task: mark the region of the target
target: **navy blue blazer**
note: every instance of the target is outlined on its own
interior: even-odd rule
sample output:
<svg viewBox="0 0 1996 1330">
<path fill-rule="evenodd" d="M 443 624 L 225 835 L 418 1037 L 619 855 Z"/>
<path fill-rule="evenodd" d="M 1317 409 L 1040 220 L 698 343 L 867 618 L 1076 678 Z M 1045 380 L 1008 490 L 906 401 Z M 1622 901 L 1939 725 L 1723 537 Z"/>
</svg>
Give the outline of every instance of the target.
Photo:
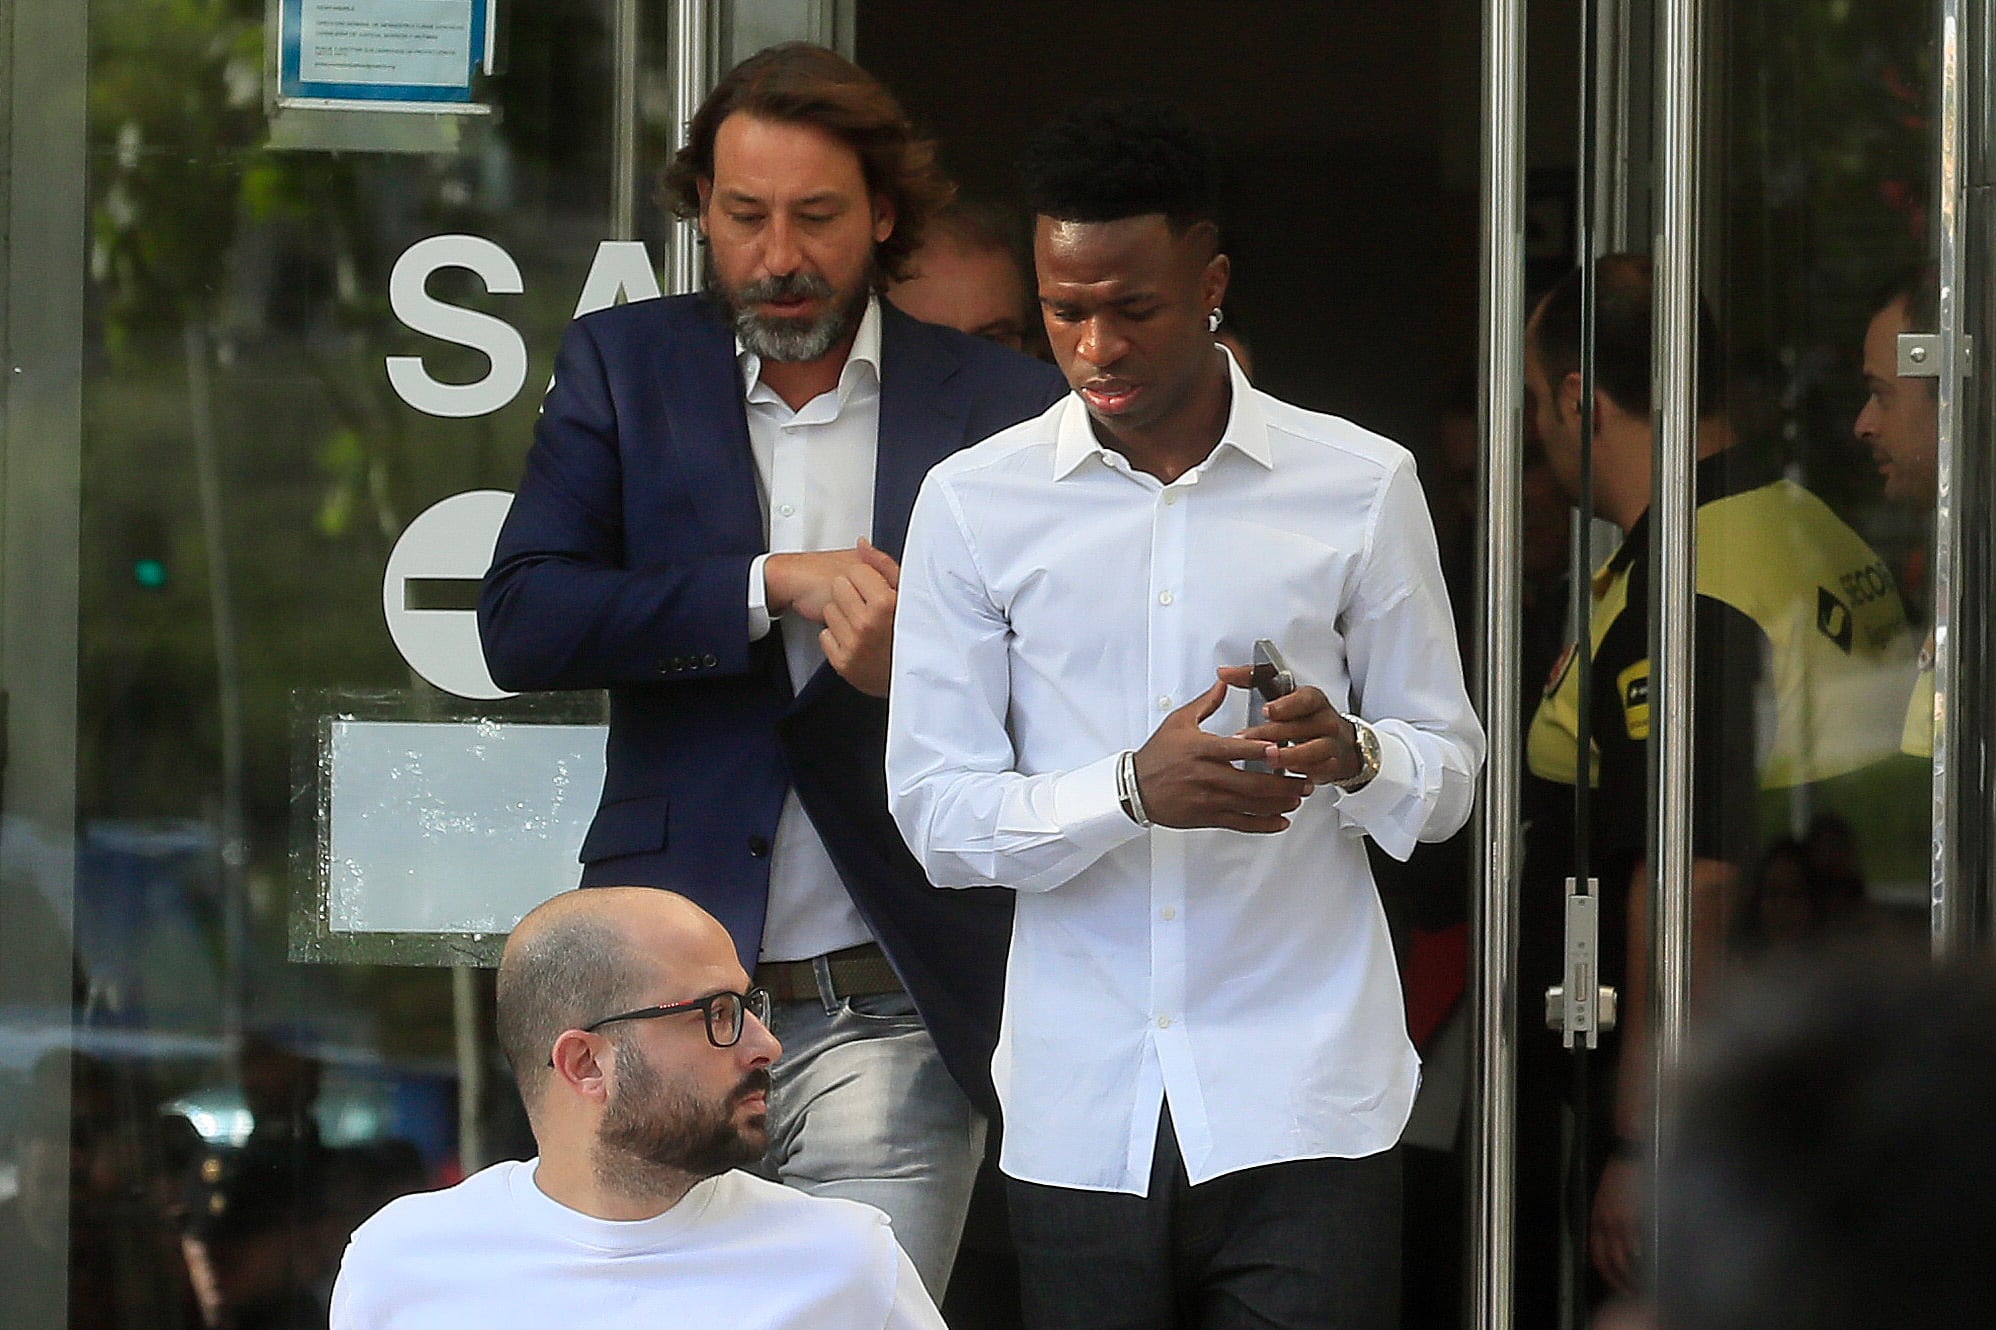
<svg viewBox="0 0 1996 1330">
<path fill-rule="evenodd" d="M 492 678 L 507 690 L 608 689 L 611 709 L 603 800 L 582 847 L 583 883 L 671 887 L 701 904 L 727 927 L 749 971 L 760 949 L 775 823 L 793 783 L 860 913 L 913 997 L 953 1075 L 983 1107 L 993 1106 L 988 1067 L 997 1029 L 1012 908 L 1007 891 L 940 891 L 928 883 L 887 813 L 884 766 L 887 703 L 858 692 L 826 665 L 793 696 L 780 632 L 748 638 L 747 567 L 766 547 L 733 333 L 711 299 L 688 296 L 631 303 L 581 317 L 568 328 L 523 475 L 482 588 L 478 622 Z M 919 482 L 942 457 L 1044 410 L 1067 390 L 1055 369 L 985 341 L 909 318 L 882 301 L 881 393 L 872 542 L 899 559 Z"/>
</svg>

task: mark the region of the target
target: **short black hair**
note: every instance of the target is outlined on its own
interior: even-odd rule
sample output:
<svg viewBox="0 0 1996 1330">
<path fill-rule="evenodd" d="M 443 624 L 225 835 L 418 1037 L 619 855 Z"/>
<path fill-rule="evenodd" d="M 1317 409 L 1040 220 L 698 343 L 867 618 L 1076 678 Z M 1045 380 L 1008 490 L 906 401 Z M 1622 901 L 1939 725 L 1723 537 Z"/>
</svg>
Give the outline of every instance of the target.
<svg viewBox="0 0 1996 1330">
<path fill-rule="evenodd" d="M 1905 953 L 1801 957 L 1744 985 L 1701 1030 L 1681 1083 L 1657 1178 L 1659 1212 L 1657 1288 L 1659 1324 L 1671 1330 L 1872 1330 L 1892 1325 L 1941 1330 L 1987 1325 L 1996 1299 L 1996 1271 L 1987 1236 L 1996 1229 L 1996 977 L 1984 962 L 1937 967 L 1908 948 Z"/>
<path fill-rule="evenodd" d="M 1651 374 L 1653 267 L 1649 255 L 1607 254 L 1596 260 L 1594 385 L 1629 415 L 1646 418 L 1651 414 Z M 1581 323 L 1581 270 L 1577 267 L 1564 275 L 1545 298 L 1534 329 L 1533 345 L 1549 386 L 1555 391 L 1567 375 L 1580 369 Z M 1716 413 L 1724 399 L 1724 362 L 1717 331 L 1703 298 L 1697 303 L 1696 412 L 1701 421 Z"/>
<path fill-rule="evenodd" d="M 1908 332 L 1933 333 L 1938 331 L 1938 270 L 1932 262 L 1924 261 L 1899 271 L 1878 294 L 1871 307 L 1874 315 L 1896 303 L 1902 306 Z"/>
<path fill-rule="evenodd" d="M 1100 102 L 1077 107 L 1043 126 L 1029 142 L 1021 158 L 1020 171 L 1027 204 L 1034 215 L 1082 223 L 1115 221 L 1160 213 L 1177 233 L 1200 223 L 1218 225 L 1221 188 L 1219 157 L 1211 136 L 1176 107 L 1160 102 Z"/>
</svg>

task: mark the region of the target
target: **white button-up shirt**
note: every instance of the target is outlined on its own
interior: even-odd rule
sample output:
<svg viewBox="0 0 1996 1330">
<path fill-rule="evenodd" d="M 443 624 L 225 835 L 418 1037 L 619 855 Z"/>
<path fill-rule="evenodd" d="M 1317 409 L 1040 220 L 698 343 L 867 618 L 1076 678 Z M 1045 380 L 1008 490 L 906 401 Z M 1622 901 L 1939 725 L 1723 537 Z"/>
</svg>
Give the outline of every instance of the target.
<svg viewBox="0 0 1996 1330">
<path fill-rule="evenodd" d="M 794 412 L 761 378 L 761 358 L 737 343 L 737 358 L 743 377 L 747 419 L 769 552 L 782 553 L 849 548 L 872 531 L 880 399 L 880 317 L 876 300 L 870 300 L 837 385 Z M 772 961 L 804 959 L 868 941 L 871 937 L 821 839 L 793 789 L 781 810 L 771 853 L 769 894 L 760 957 Z M 794 613 L 778 618 L 792 685 L 800 692 L 825 659 L 819 639 L 821 625 Z M 748 587 L 751 640 L 762 638 L 772 628 L 763 578 L 767 554 L 751 563 Z"/>
<path fill-rule="evenodd" d="M 1362 837 L 1404 859 L 1418 841 L 1445 839 L 1466 820 L 1485 743 L 1467 697 L 1429 519 L 1408 453 L 1348 422 L 1292 407 L 1253 389 L 1235 368 L 1226 433 L 1207 460 L 1166 486 L 1099 444 L 1078 397 L 943 462 L 929 474 L 913 513 L 899 591 L 887 763 L 892 812 L 932 879 L 940 885 L 1004 884 L 1018 891 L 1004 1021 L 993 1070 L 1005 1112 L 1004 1171 L 1047 1185 L 1143 1194 L 1163 1100 L 1192 1183 L 1278 1160 L 1375 1154 L 1397 1142 L 1418 1081 L 1390 944 Z M 1262 637 L 1277 643 L 1297 677 L 1376 729 L 1383 766 L 1358 794 L 1319 789 L 1278 835 L 1137 827 L 1118 806 L 1116 757 L 1143 744 L 1165 715 L 1211 687 L 1218 665 L 1247 664 Z M 1206 728 L 1229 734 L 1247 725 L 1247 693 L 1234 691 Z"/>
</svg>

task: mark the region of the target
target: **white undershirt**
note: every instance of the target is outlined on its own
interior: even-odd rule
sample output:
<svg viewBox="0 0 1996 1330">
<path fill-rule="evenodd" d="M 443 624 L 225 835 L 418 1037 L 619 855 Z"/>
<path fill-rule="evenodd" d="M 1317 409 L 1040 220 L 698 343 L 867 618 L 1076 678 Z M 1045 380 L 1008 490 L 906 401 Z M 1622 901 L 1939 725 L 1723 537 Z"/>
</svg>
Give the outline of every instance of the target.
<svg viewBox="0 0 1996 1330">
<path fill-rule="evenodd" d="M 861 536 L 871 537 L 880 397 L 880 319 L 876 300 L 870 299 L 837 386 L 792 411 L 761 378 L 761 358 L 737 343 L 750 440 L 756 469 L 768 551 L 779 553 L 851 548 Z M 872 940 L 817 832 L 793 789 L 785 799 L 772 848 L 768 902 L 759 958 L 766 961 L 802 960 Z M 818 638 L 821 626 L 797 614 L 785 614 L 779 620 L 793 689 L 800 693 L 825 660 Z M 751 640 L 762 638 L 771 629 L 763 574 L 766 555 L 751 564 L 748 587 Z"/>
<path fill-rule="evenodd" d="M 551 1330 L 555 1327 L 669 1327 L 679 1330 L 942 1330 L 943 1322 L 880 1211 L 854 1202 L 815 1197 L 734 1171 L 698 1184 L 673 1208 L 651 1219 L 623 1222 L 597 1219 L 565 1207 L 542 1193 L 533 1179 L 538 1161 L 497 1163 L 452 1188 L 397 1199 L 357 1229 L 347 1249 L 332 1296 L 331 1330 Z"/>
</svg>

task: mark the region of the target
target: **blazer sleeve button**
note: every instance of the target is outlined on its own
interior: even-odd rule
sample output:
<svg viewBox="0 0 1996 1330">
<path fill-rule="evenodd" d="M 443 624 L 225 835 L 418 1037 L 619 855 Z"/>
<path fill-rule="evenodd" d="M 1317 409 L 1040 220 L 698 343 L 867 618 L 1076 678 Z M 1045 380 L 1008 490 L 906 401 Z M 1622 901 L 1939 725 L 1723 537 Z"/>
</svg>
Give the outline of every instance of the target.
<svg viewBox="0 0 1996 1330">
<path fill-rule="evenodd" d="M 707 668 L 711 669 L 717 667 L 719 662 L 717 656 L 712 653 L 707 653 L 702 659 L 702 664 Z"/>
</svg>

